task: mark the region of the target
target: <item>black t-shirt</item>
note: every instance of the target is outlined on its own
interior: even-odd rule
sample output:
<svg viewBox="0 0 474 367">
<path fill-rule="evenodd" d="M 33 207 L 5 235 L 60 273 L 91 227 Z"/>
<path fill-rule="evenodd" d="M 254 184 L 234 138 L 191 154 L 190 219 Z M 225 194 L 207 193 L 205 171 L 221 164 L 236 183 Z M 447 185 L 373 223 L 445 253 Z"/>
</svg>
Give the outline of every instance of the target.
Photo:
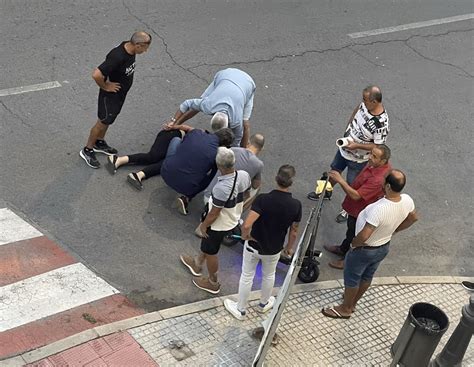
<svg viewBox="0 0 474 367">
<path fill-rule="evenodd" d="M 250 241 L 250 246 L 258 250 L 259 254 L 264 255 L 271 255 L 276 254 L 281 251 L 284 245 L 285 238 L 289 228 L 293 223 L 301 221 L 302 213 L 302 206 L 300 201 L 293 198 L 291 193 L 278 190 L 274 190 L 269 193 L 258 195 L 252 205 L 251 209 L 260 215 L 252 227 L 251 236 L 257 240 L 257 243 Z"/>
<path fill-rule="evenodd" d="M 106 59 L 98 68 L 101 71 L 105 78 L 112 82 L 120 83 L 121 87 L 120 92 L 126 94 L 132 85 L 135 68 L 135 55 L 131 55 L 126 51 L 124 46 L 127 41 L 125 41 L 113 49 L 107 54 Z"/>
</svg>

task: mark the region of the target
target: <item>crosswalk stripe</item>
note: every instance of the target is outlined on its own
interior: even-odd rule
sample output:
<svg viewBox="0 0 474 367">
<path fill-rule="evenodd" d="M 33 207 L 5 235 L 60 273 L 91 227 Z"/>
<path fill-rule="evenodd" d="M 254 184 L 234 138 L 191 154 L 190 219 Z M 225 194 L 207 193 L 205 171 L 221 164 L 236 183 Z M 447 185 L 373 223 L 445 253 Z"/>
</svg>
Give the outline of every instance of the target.
<svg viewBox="0 0 474 367">
<path fill-rule="evenodd" d="M 65 266 L 78 262 L 72 256 L 47 237 L 41 236 L 0 246 L 0 287 L 13 283 Z"/>
<path fill-rule="evenodd" d="M 42 236 L 42 233 L 29 224 L 11 211 L 7 208 L 2 208 L 0 211 L 0 246 L 10 243 L 31 238 Z"/>
<path fill-rule="evenodd" d="M 119 293 L 116 289 L 97 276 L 81 263 L 71 264 L 15 283 L 0 287 L 0 332 L 8 330 L 28 323 L 111 295 Z"/>
<path fill-rule="evenodd" d="M 138 308 L 133 304 L 124 296 L 120 294 L 115 294 L 81 306 L 14 328 L 0 333 L 0 367 L 2 364 L 1 360 L 51 343 L 65 338 L 69 336 L 97 326 L 137 316 L 143 314 L 143 310 Z"/>
</svg>

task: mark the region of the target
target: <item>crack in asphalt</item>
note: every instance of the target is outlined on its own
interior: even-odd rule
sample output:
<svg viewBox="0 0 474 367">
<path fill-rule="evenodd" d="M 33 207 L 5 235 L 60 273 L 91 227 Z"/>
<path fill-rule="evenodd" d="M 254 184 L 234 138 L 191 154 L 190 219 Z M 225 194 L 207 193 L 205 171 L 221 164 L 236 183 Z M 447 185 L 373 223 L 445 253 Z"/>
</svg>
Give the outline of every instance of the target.
<svg viewBox="0 0 474 367">
<path fill-rule="evenodd" d="M 370 46 L 380 44 L 386 44 L 396 42 L 401 42 L 406 43 L 415 38 L 439 37 L 455 33 L 465 33 L 474 30 L 472 27 L 468 29 L 464 29 L 444 32 L 444 33 L 431 34 L 427 35 L 419 35 L 415 34 L 403 39 L 380 40 L 364 43 L 352 43 L 336 48 L 330 48 L 318 50 L 319 49 L 311 50 L 307 50 L 297 53 L 279 55 L 275 55 L 271 57 L 254 60 L 242 61 L 236 61 L 229 63 L 201 63 L 187 68 L 187 70 L 195 69 L 204 66 L 221 66 L 246 65 L 269 62 L 272 62 L 278 59 L 292 58 L 297 57 L 303 57 L 309 54 L 322 54 L 332 52 L 339 52 L 348 49 L 353 52 L 358 53 L 352 49 L 355 46 Z M 473 77 L 473 76 L 461 68 L 455 65 L 428 58 L 423 55 L 419 54 L 423 58 L 434 62 L 438 62 L 444 65 L 452 66 L 464 72 L 466 76 Z M 359 54 L 362 57 L 368 62 L 377 66 L 381 66 L 382 65 L 375 64 Z"/>
<path fill-rule="evenodd" d="M 0 100 L 0 105 L 2 105 L 5 110 L 9 113 L 15 117 L 20 120 L 20 122 L 26 126 L 30 127 L 31 129 L 32 125 L 28 123 L 18 114 L 12 111 L 4 102 Z"/>
<path fill-rule="evenodd" d="M 431 58 L 425 55 L 424 55 L 413 46 L 409 44 L 409 40 L 405 41 L 404 44 L 416 54 L 423 59 L 437 63 L 443 65 L 452 67 L 460 71 L 466 76 L 473 78 L 474 76 L 465 70 L 461 67 L 451 63 L 445 62 Z"/>
<path fill-rule="evenodd" d="M 168 44 L 163 36 L 162 36 L 156 31 L 146 22 L 141 18 L 132 12 L 128 5 L 126 4 L 125 0 L 122 0 L 122 4 L 129 14 L 136 19 L 145 26 L 155 35 L 160 39 L 165 49 L 165 52 L 168 56 L 174 65 L 175 65 L 179 68 L 191 74 L 208 85 L 209 81 L 187 68 L 181 65 L 168 50 Z"/>
<path fill-rule="evenodd" d="M 423 59 L 452 67 L 462 72 L 466 76 L 472 78 L 474 76 L 462 68 L 456 65 L 438 60 L 430 58 L 424 55 L 408 43 L 411 39 L 419 38 L 439 37 L 455 33 L 463 33 L 472 31 L 474 28 L 456 30 L 433 34 L 423 35 L 416 34 L 403 39 L 380 40 L 364 43 L 351 43 L 338 48 L 330 48 L 319 50 L 306 50 L 299 53 L 276 55 L 266 58 L 244 61 L 236 61 L 228 63 L 202 63 L 188 67 L 181 65 L 174 57 L 168 49 L 168 44 L 163 36 L 154 30 L 148 23 L 138 16 L 134 14 L 124 0 L 121 1 L 127 12 L 145 26 L 160 39 L 165 48 L 165 52 L 173 63 L 175 65 L 181 69 L 191 74 L 205 83 L 210 82 L 191 70 L 205 66 L 218 66 L 220 67 L 240 65 L 247 65 L 261 63 L 272 62 L 278 59 L 292 58 L 299 57 L 303 57 L 309 54 L 322 54 L 332 52 L 339 52 L 347 49 L 358 55 L 371 64 L 378 67 L 384 67 L 384 66 L 374 62 L 353 49 L 354 46 L 370 46 L 378 44 L 383 44 L 395 42 L 402 42 L 415 53 Z"/>
</svg>

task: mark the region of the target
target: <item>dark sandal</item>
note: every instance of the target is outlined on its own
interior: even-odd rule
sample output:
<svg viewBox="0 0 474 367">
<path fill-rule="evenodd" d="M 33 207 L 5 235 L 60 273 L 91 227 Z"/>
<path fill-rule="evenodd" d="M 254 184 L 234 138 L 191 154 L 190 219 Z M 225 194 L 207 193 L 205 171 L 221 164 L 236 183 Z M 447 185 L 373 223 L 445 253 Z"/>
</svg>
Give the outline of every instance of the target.
<svg viewBox="0 0 474 367">
<path fill-rule="evenodd" d="M 337 319 L 348 319 L 351 317 L 349 316 L 345 316 L 339 313 L 334 307 L 331 307 L 327 309 L 322 308 L 322 314 L 327 317 Z M 332 314 L 328 312 L 329 311 L 333 312 L 332 313 Z"/>
<path fill-rule="evenodd" d="M 143 188 L 143 186 L 138 176 L 134 171 L 127 176 L 127 182 L 132 185 L 135 189 L 140 190 L 144 189 Z"/>
<path fill-rule="evenodd" d="M 117 171 L 116 163 L 118 158 L 117 155 L 111 155 L 113 156 L 108 156 L 107 161 L 106 168 L 111 175 L 114 175 Z"/>
</svg>

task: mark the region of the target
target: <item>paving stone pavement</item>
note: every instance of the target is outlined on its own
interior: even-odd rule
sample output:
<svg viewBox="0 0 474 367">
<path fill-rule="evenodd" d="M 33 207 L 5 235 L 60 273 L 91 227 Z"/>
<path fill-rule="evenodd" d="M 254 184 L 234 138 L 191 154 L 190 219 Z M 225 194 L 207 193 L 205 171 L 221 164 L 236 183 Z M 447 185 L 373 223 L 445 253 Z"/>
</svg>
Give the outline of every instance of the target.
<svg viewBox="0 0 474 367">
<path fill-rule="evenodd" d="M 371 287 L 360 302 L 356 311 L 349 320 L 336 320 L 324 317 L 321 313 L 322 307 L 339 303 L 342 297 L 342 288 L 295 293 L 290 296 L 281 320 L 279 329 L 280 343 L 271 348 L 266 357 L 266 366 L 387 366 L 391 363 L 390 346 L 394 341 L 406 317 L 409 307 L 415 302 L 429 302 L 441 308 L 449 317 L 450 325 L 434 354 L 439 353 L 460 319 L 462 306 L 469 302 L 469 294 L 458 284 L 405 284 L 403 285 L 384 285 Z M 251 309 L 245 322 L 236 320 L 222 306 L 208 310 L 164 320 L 131 329 L 128 331 L 153 359 L 162 366 L 250 366 L 258 347 L 258 341 L 252 339 L 249 332 L 260 324 L 265 317 Z M 182 341 L 189 347 L 191 355 L 179 362 L 173 355 L 169 346 L 174 341 Z M 464 359 L 463 366 L 474 366 L 474 343 L 471 342 Z"/>
</svg>

